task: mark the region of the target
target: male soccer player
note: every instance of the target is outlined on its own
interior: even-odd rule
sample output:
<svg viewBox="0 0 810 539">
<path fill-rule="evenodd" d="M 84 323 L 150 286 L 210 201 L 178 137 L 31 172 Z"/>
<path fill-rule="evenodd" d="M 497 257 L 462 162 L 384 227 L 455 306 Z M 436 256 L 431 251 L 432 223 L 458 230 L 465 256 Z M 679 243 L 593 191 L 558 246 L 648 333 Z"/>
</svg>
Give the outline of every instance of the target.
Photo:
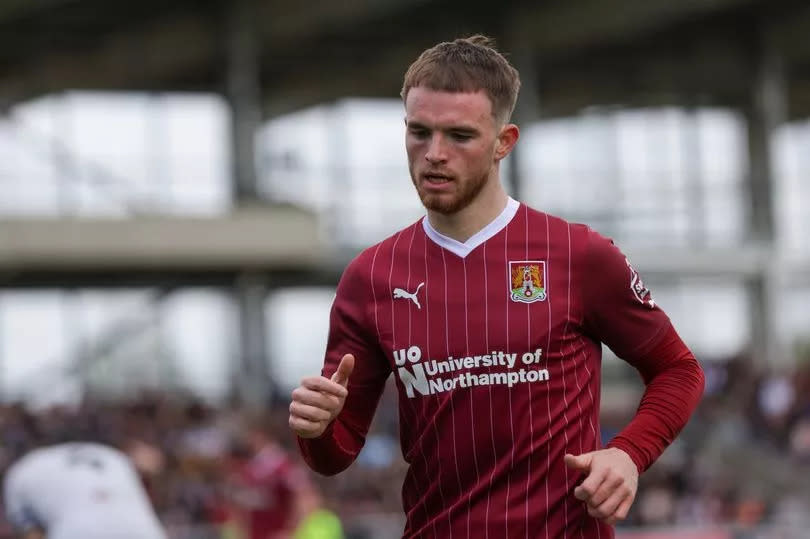
<svg viewBox="0 0 810 539">
<path fill-rule="evenodd" d="M 322 474 L 335 474 L 346 468 L 359 453 L 387 377 L 393 372 L 397 382 L 402 452 L 409 466 L 402 492 L 406 516 L 405 537 L 612 538 L 612 525 L 626 516 L 636 494 L 638 475 L 649 467 L 684 426 L 703 392 L 703 371 L 624 255 L 607 239 L 591 229 L 535 210 L 507 196 L 499 180 L 499 164 L 518 141 L 519 129 L 509 121 L 519 91 L 519 73 L 481 35 L 439 44 L 425 51 L 407 70 L 401 95 L 405 105 L 406 148 L 412 180 L 428 216 L 360 254 L 343 273 L 333 305 L 323 376 L 305 378 L 292 395 L 289 420 L 307 464 Z M 638 370 L 647 386 L 634 420 L 602 449 L 600 444 L 599 417 L 601 342 Z"/>
<path fill-rule="evenodd" d="M 4 482 L 4 502 L 8 520 L 22 539 L 166 539 L 165 534 L 153 510 L 135 469 L 127 456 L 113 448 L 98 444 L 84 443 L 66 443 L 32 451 L 13 464 L 7 471 Z"/>
</svg>

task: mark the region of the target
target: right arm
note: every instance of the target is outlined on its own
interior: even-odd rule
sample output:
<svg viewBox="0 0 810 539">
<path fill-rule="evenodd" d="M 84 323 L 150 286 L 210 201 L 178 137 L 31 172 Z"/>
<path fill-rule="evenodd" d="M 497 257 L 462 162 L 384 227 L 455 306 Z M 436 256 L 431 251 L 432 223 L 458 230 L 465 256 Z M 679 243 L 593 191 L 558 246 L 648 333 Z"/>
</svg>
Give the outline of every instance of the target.
<svg viewBox="0 0 810 539">
<path fill-rule="evenodd" d="M 363 254 L 348 267 L 340 281 L 330 315 L 329 336 L 322 375 L 305 378 L 299 387 L 293 390 L 289 422 L 298 439 L 298 444 L 304 459 L 313 470 L 324 475 L 333 475 L 342 471 L 352 463 L 364 445 L 366 435 L 391 369 L 379 348 L 376 326 L 369 319 L 368 313 L 374 306 L 369 264 L 364 264 Z"/>
</svg>

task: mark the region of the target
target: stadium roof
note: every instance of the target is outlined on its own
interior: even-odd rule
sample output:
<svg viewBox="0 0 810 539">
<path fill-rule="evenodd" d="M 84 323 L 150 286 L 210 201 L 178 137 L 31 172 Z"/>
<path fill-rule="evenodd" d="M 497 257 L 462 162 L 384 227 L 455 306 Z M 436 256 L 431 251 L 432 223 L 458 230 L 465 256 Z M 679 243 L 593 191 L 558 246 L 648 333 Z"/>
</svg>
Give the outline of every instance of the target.
<svg viewBox="0 0 810 539">
<path fill-rule="evenodd" d="M 265 116 L 347 96 L 397 96 L 403 70 L 426 45 L 477 31 L 493 35 L 521 66 L 537 66 L 536 96 L 545 115 L 569 114 L 590 105 L 650 105 L 657 104 L 744 106 L 750 101 L 752 84 L 763 56 L 778 58 L 786 76 L 788 115 L 792 118 L 810 116 L 810 4 L 793 0 L 569 0 L 478 2 L 467 0 L 359 0 L 292 2 L 285 0 L 244 0 L 256 30 Z M 5 106 L 43 94 L 69 89 L 184 91 L 224 91 L 230 7 L 239 2 L 200 0 L 113 2 L 106 0 L 5 0 L 0 3 L 0 104 Z"/>
</svg>

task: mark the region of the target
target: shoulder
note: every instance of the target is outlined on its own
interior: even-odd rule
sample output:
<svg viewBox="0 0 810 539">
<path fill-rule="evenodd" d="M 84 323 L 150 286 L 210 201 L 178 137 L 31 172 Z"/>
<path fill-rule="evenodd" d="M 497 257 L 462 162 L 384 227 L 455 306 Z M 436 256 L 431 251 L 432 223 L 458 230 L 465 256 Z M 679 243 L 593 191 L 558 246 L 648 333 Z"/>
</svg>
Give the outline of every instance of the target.
<svg viewBox="0 0 810 539">
<path fill-rule="evenodd" d="M 555 242 L 561 241 L 569 242 L 576 251 L 578 247 L 585 250 L 593 235 L 600 236 L 593 228 L 585 224 L 568 220 L 562 217 L 535 209 L 523 203 L 519 211 L 525 212 L 526 217 L 529 222 L 529 226 L 544 228 L 548 231 L 550 241 Z"/>
<path fill-rule="evenodd" d="M 126 458 L 126 455 L 121 451 L 111 446 L 95 442 L 75 441 L 77 442 L 69 442 L 42 448 L 38 450 L 42 455 L 48 458 L 60 458 L 66 455 L 70 456 L 79 453 L 87 453 L 91 452 L 96 455 L 102 455 L 114 458 Z"/>
<path fill-rule="evenodd" d="M 53 473 L 61 473 L 61 470 L 75 470 L 77 465 L 91 464 L 95 467 L 102 466 L 109 470 L 124 470 L 132 467 L 131 459 L 123 452 L 112 446 L 91 442 L 71 442 L 43 449 L 43 462 L 47 462 L 47 468 Z"/>
<path fill-rule="evenodd" d="M 45 463 L 52 461 L 50 449 L 35 449 L 22 456 L 9 467 L 4 476 L 4 487 L 7 494 L 33 482 L 37 481 L 36 477 L 41 477 L 49 473 L 52 467 Z"/>
<path fill-rule="evenodd" d="M 407 249 L 414 234 L 419 234 L 422 230 L 422 219 L 420 219 L 409 226 L 397 231 L 381 241 L 363 250 L 351 260 L 344 271 L 344 276 L 349 275 L 356 277 L 362 275 L 369 276 L 379 264 L 385 264 L 385 257 L 390 258 L 394 249 Z"/>
<path fill-rule="evenodd" d="M 80 443 L 78 446 L 78 451 L 84 451 L 105 460 L 103 462 L 120 464 L 125 467 L 129 467 L 132 463 L 130 458 L 127 454 L 115 447 L 98 443 Z"/>
<path fill-rule="evenodd" d="M 40 448 L 32 450 L 22 456 L 13 463 L 8 469 L 7 476 L 13 474 L 18 476 L 24 473 L 28 470 L 40 467 L 45 462 L 51 459 L 54 453 L 53 448 Z"/>
<path fill-rule="evenodd" d="M 127 455 L 122 451 L 115 447 L 101 443 L 91 442 L 81 442 L 77 444 L 77 447 L 93 451 L 101 454 L 105 454 L 111 457 L 122 459 L 128 459 Z"/>
</svg>

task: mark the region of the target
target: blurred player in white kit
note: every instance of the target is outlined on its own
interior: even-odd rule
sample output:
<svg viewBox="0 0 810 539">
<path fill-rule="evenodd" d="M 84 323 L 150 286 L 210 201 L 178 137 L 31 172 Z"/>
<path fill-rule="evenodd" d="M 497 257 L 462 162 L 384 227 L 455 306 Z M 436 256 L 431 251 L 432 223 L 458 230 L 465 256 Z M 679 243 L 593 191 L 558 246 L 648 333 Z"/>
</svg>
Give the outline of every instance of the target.
<svg viewBox="0 0 810 539">
<path fill-rule="evenodd" d="M 7 517 L 21 539 L 167 539 L 133 464 L 125 454 L 111 447 L 94 443 L 65 443 L 31 451 L 12 465 L 8 470 L 4 481 L 4 500 Z"/>
</svg>

